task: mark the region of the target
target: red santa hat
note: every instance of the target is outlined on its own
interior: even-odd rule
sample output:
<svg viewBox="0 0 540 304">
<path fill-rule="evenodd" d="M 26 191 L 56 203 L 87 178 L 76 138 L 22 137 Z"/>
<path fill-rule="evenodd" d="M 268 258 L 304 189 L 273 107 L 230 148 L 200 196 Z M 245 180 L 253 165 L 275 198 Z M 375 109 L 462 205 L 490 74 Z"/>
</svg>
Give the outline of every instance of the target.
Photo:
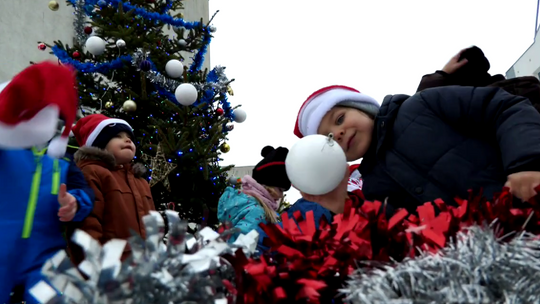
<svg viewBox="0 0 540 304">
<path fill-rule="evenodd" d="M 35 64 L 25 69 L 8 82 L 0 85 L 0 147 L 7 149 L 27 148 L 46 143 L 56 134 L 58 127 L 58 119 L 62 118 L 65 123 L 65 127 L 60 136 L 54 139 L 49 143 L 48 154 L 54 157 L 62 157 L 66 152 L 68 140 L 72 125 L 75 120 L 78 103 L 75 74 L 70 68 L 50 62 Z"/>
<path fill-rule="evenodd" d="M 77 141 L 80 146 L 95 146 L 100 148 L 104 148 L 110 139 L 115 136 L 120 132 L 124 131 L 133 136 L 132 127 L 125 121 L 121 119 L 111 118 L 101 114 L 93 114 L 81 118 L 73 128 L 73 133 Z"/>
<path fill-rule="evenodd" d="M 303 104 L 298 114 L 294 130 L 294 134 L 300 138 L 310 135 L 316 134 L 319 126 L 326 113 L 336 106 L 352 107 L 360 110 L 374 117 L 378 112 L 380 105 L 375 99 L 352 88 L 346 86 L 336 85 L 332 85 L 321 89 L 311 94 Z"/>
</svg>

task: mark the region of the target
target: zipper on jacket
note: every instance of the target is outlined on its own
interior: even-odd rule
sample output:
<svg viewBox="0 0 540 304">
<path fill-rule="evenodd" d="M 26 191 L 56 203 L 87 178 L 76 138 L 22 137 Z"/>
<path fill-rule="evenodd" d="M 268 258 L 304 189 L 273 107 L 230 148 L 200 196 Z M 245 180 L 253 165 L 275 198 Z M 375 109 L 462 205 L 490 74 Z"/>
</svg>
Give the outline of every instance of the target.
<svg viewBox="0 0 540 304">
<path fill-rule="evenodd" d="M 39 190 L 41 181 L 42 169 L 42 164 L 41 159 L 43 155 L 44 151 L 37 151 L 33 148 L 32 150 L 35 157 L 36 167 L 35 171 L 33 175 L 29 198 L 23 227 L 22 236 L 23 239 L 26 239 L 30 237 L 31 232 L 35 215 L 35 212 L 39 195 Z"/>
<path fill-rule="evenodd" d="M 59 188 L 60 184 L 60 180 L 61 174 L 59 167 L 59 163 L 57 159 L 55 159 L 53 165 L 53 170 L 52 183 L 51 194 L 54 195 L 58 195 Z"/>
</svg>

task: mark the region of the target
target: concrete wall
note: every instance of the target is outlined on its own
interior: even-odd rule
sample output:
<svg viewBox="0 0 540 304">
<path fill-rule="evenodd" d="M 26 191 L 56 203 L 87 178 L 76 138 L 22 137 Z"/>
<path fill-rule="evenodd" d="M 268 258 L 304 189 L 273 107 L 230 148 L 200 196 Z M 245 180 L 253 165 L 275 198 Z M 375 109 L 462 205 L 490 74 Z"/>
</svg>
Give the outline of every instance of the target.
<svg viewBox="0 0 540 304">
<path fill-rule="evenodd" d="M 48 7 L 48 0 L 0 0 L 0 82 L 7 81 L 24 68 L 28 66 L 30 61 L 36 62 L 48 59 L 56 60 L 55 56 L 47 54 L 49 50 L 41 51 L 37 48 L 38 41 L 43 41 L 52 44 L 56 39 L 71 45 L 74 32 L 72 24 L 73 20 L 73 8 L 66 5 L 65 1 L 58 0 L 61 8 L 57 11 L 51 11 Z M 183 11 L 185 21 L 199 21 L 202 16 L 206 23 L 209 18 L 209 5 L 208 0 L 184 0 L 185 7 Z M 210 67 L 209 58 L 207 54 L 204 67 Z"/>
<path fill-rule="evenodd" d="M 534 76 L 540 79 L 540 32 L 537 32 L 534 43 L 527 49 L 524 53 L 514 64 L 506 73 L 506 78 L 511 78 L 525 76 Z"/>
</svg>

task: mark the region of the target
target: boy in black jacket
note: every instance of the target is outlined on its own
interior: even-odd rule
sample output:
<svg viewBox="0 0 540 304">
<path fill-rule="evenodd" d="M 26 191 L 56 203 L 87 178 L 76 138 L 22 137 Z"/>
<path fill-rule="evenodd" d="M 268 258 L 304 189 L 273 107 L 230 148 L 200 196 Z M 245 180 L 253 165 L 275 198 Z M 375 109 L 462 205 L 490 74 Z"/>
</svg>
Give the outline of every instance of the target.
<svg viewBox="0 0 540 304">
<path fill-rule="evenodd" d="M 452 205 L 456 196 L 466 198 L 469 190 L 481 190 L 488 199 L 507 185 L 515 196 L 526 201 L 535 195 L 534 188 L 540 184 L 540 115 L 526 98 L 512 95 L 498 88 L 479 88 L 450 86 L 425 90 L 413 96 L 399 95 L 387 96 L 380 108 L 374 99 L 349 87 L 331 86 L 322 89 L 311 95 L 301 108 L 296 123 L 295 134 L 299 137 L 315 134 L 332 134 L 345 152 L 348 162 L 363 158 L 359 169 L 363 179 L 363 192 L 367 200 L 385 200 L 395 208 L 406 208 L 410 211 L 415 211 L 416 207 L 426 202 L 440 198 Z"/>
</svg>

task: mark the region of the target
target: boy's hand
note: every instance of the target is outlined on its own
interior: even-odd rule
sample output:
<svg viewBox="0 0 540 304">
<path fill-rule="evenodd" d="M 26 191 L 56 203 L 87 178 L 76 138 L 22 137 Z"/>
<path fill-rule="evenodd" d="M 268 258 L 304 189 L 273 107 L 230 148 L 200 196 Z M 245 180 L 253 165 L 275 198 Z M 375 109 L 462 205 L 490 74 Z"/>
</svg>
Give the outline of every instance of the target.
<svg viewBox="0 0 540 304">
<path fill-rule="evenodd" d="M 74 217 L 76 213 L 77 209 L 77 202 L 74 196 L 67 192 L 67 188 L 65 184 L 61 184 L 58 195 L 58 201 L 61 207 L 59 208 L 58 214 L 60 221 L 67 222 L 71 221 Z"/>
<path fill-rule="evenodd" d="M 509 188 L 511 193 L 516 197 L 523 201 L 527 201 L 533 197 L 537 194 L 535 188 L 540 185 L 540 172 L 530 171 L 523 171 L 525 172 L 520 172 L 509 175 L 505 187 Z"/>
<path fill-rule="evenodd" d="M 450 60 L 443 68 L 442 71 L 446 72 L 448 74 L 452 74 L 458 70 L 462 67 L 468 62 L 466 58 L 460 61 L 459 60 L 460 55 L 466 50 L 464 49 L 457 54 L 453 57 Z"/>
</svg>

